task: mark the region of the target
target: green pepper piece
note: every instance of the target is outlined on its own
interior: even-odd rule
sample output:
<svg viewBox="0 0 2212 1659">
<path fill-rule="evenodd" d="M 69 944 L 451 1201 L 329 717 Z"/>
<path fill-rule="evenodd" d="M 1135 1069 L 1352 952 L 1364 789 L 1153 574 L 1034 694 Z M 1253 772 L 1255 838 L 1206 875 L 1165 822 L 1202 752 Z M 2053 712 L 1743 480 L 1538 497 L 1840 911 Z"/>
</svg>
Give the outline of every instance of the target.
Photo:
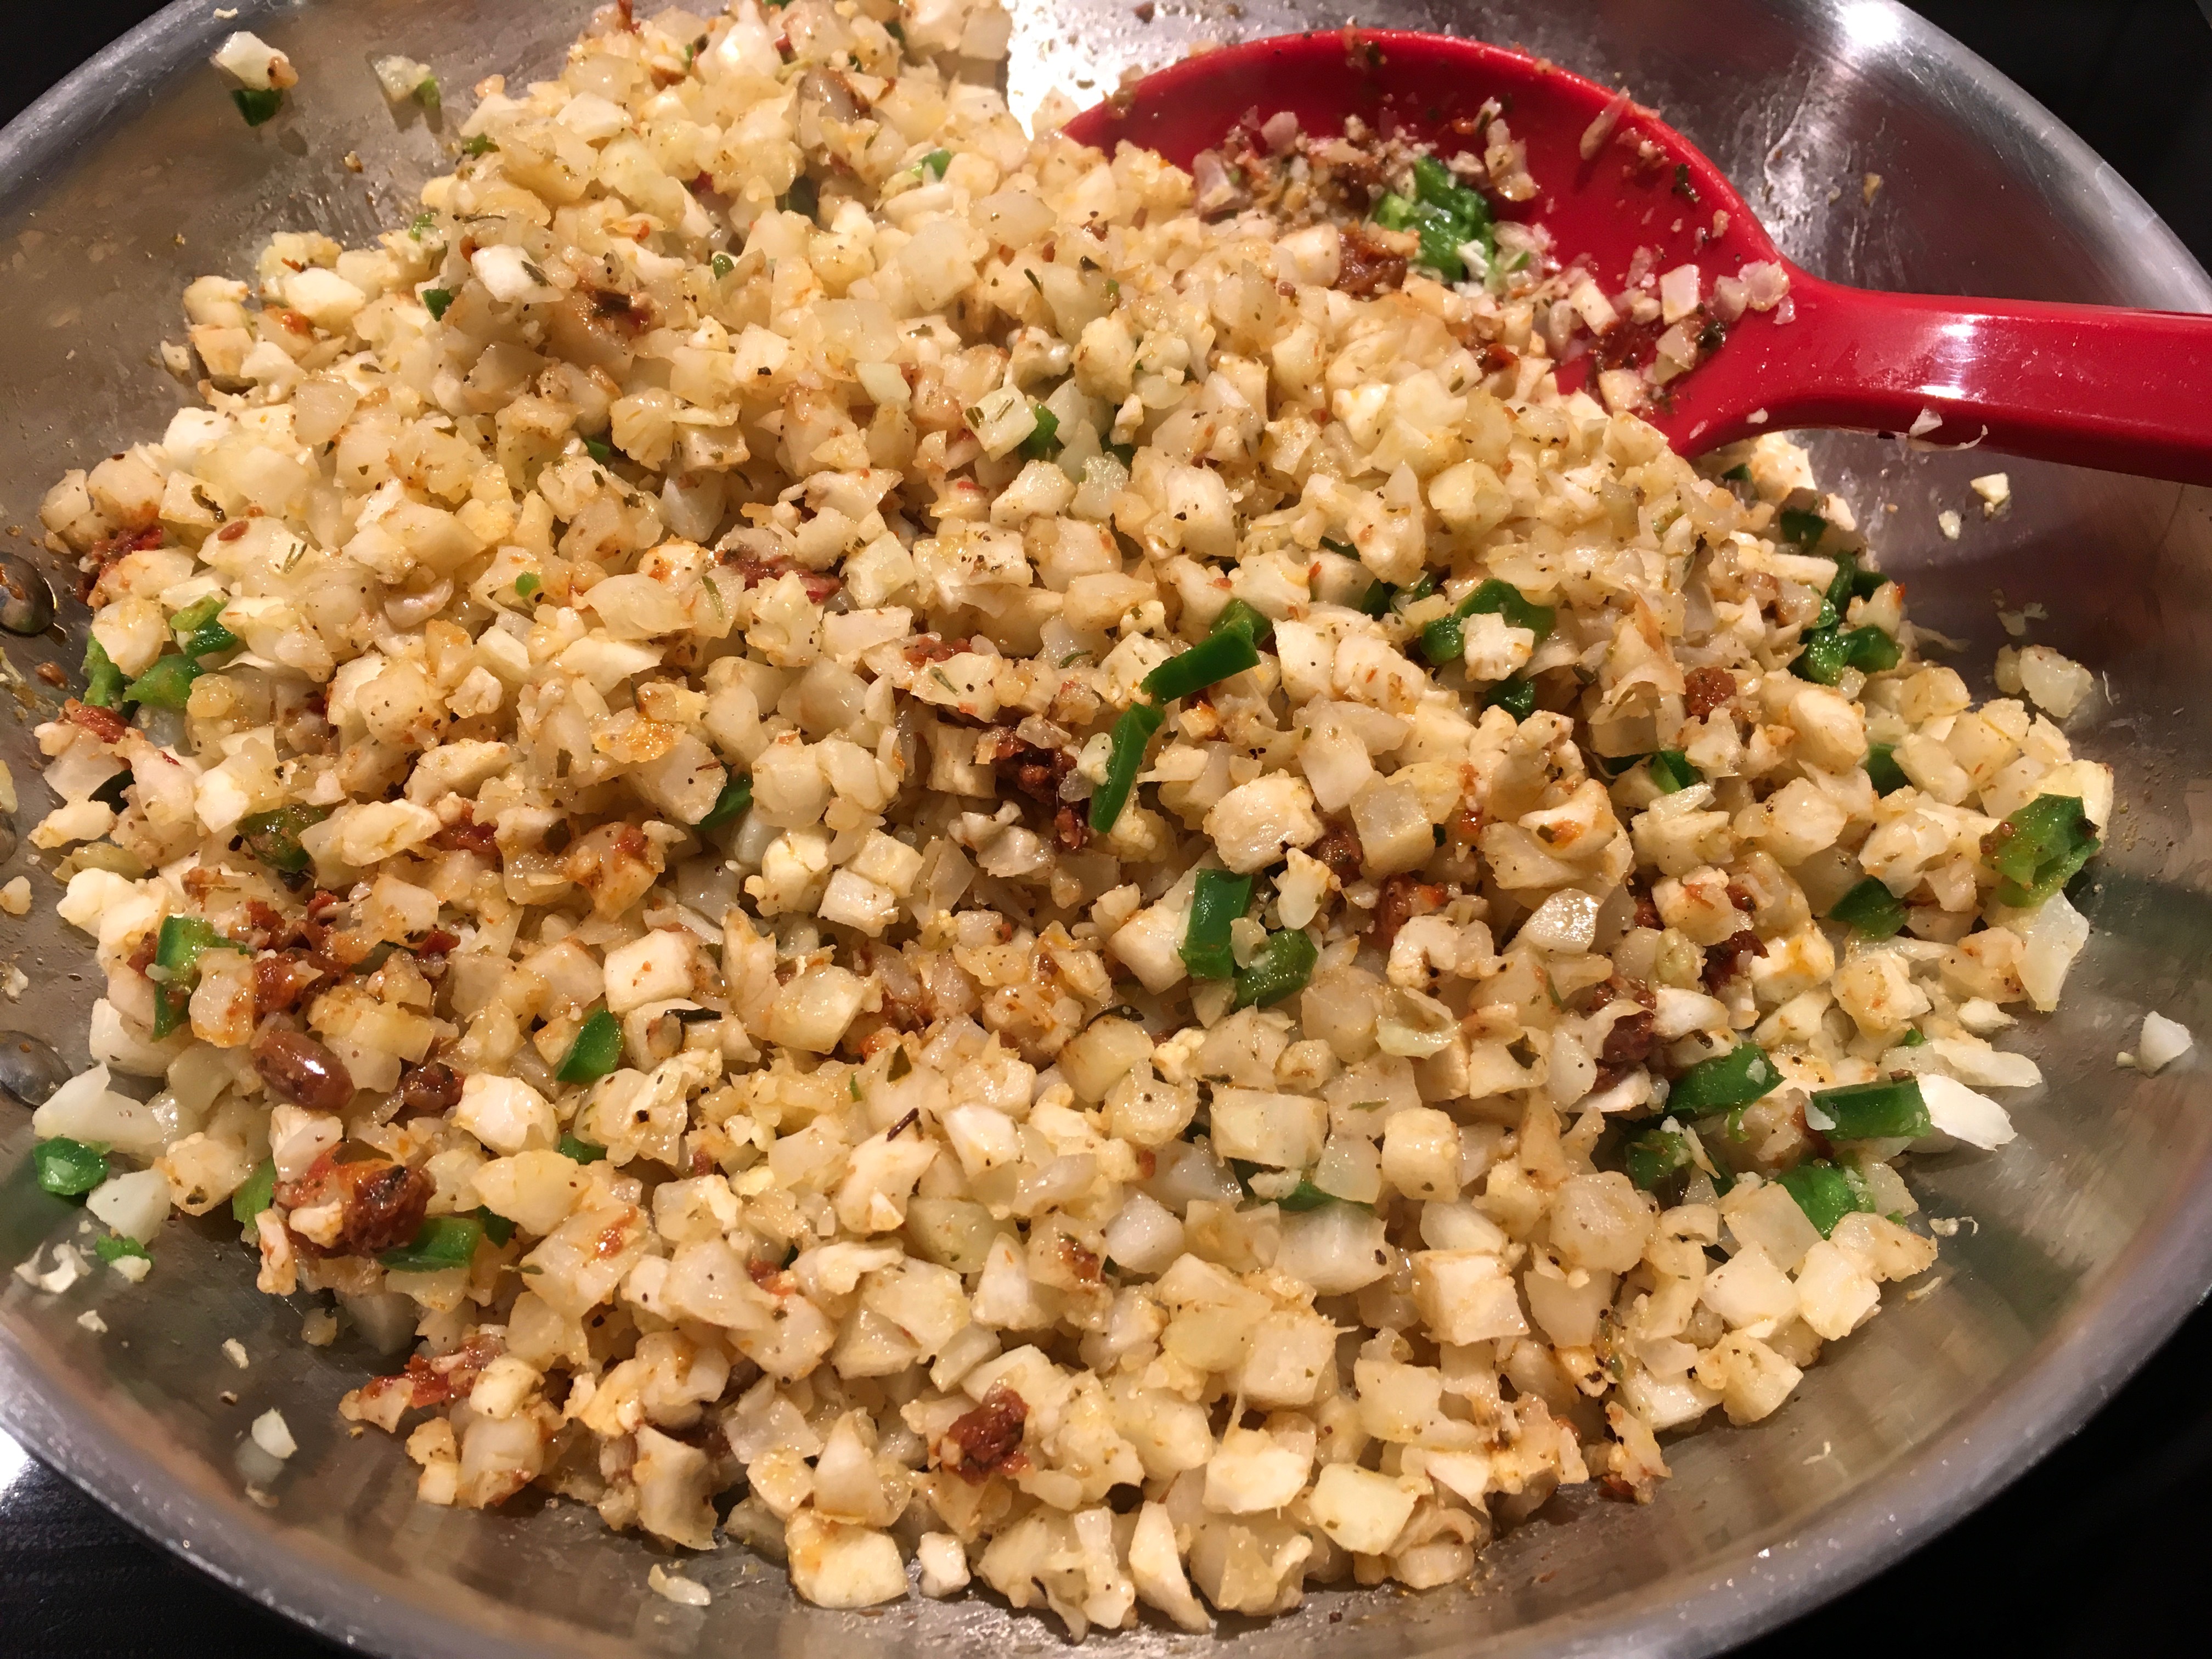
<svg viewBox="0 0 2212 1659">
<path fill-rule="evenodd" d="M 1729 1054 L 1703 1060 L 1686 1069 L 1673 1083 L 1667 1102 L 1668 1111 L 1698 1115 L 1747 1105 L 1765 1096 L 1782 1083 L 1782 1076 L 1762 1049 L 1753 1044 L 1741 1044 Z"/>
<path fill-rule="evenodd" d="M 1460 617 L 1455 614 L 1433 619 L 1424 626 L 1420 637 L 1421 653 L 1433 665 L 1443 665 L 1461 657 L 1464 652 L 1464 628 Z"/>
<path fill-rule="evenodd" d="M 465 140 L 460 146 L 461 153 L 471 157 L 479 157 L 497 150 L 499 145 L 487 134 L 480 133 Z"/>
<path fill-rule="evenodd" d="M 39 1186 L 47 1193 L 64 1197 L 80 1197 L 100 1185 L 108 1176 L 104 1144 L 88 1143 L 65 1137 L 55 1137 L 38 1142 L 33 1150 L 33 1164 Z"/>
<path fill-rule="evenodd" d="M 1901 659 L 1901 649 L 1889 635 L 1877 627 L 1868 625 L 1845 630 L 1843 638 L 1850 665 L 1870 675 L 1895 668 Z"/>
<path fill-rule="evenodd" d="M 1437 270 L 1447 282 L 1458 282 L 1467 275 L 1460 248 L 1469 242 L 1479 242 L 1487 252 L 1494 251 L 1490 206 L 1480 194 L 1460 185 L 1443 165 L 1431 157 L 1421 157 L 1414 162 L 1414 198 L 1387 193 L 1376 205 L 1373 217 L 1387 228 L 1413 233 L 1419 240 L 1419 263 Z"/>
<path fill-rule="evenodd" d="M 1624 1155 L 1626 1170 L 1635 1187 L 1646 1191 L 1654 1190 L 1670 1176 L 1690 1166 L 1692 1161 L 1686 1138 L 1673 1127 L 1661 1127 L 1648 1130 L 1627 1144 Z"/>
<path fill-rule="evenodd" d="M 1917 1139 L 1932 1133 L 1933 1126 L 1917 1079 L 1905 1076 L 1814 1091 L 1810 1102 L 1833 1121 L 1834 1127 L 1823 1133 L 1841 1140 L 1897 1137 Z"/>
<path fill-rule="evenodd" d="M 1869 598 L 1887 579 L 1879 573 L 1863 569 L 1855 556 L 1846 554 L 1833 556 L 1837 570 L 1824 594 L 1823 608 L 1813 628 L 1824 629 L 1839 625 L 1846 617 L 1851 599 Z M 1804 515 L 1817 523 L 1825 523 L 1814 515 Z"/>
<path fill-rule="evenodd" d="M 1319 1209 L 1331 1204 L 1357 1203 L 1356 1200 L 1345 1200 L 1318 1188 L 1308 1178 L 1302 1176 L 1297 1187 L 1288 1195 L 1274 1200 L 1280 1210 L 1293 1212 L 1305 1212 Z"/>
<path fill-rule="evenodd" d="M 1459 197 L 1464 194 L 1452 173 L 1431 155 L 1416 158 L 1413 169 L 1416 198 L 1452 211 Z"/>
<path fill-rule="evenodd" d="M 557 1150 L 564 1156 L 581 1165 L 603 1160 L 608 1155 L 604 1146 L 584 1141 L 572 1133 L 563 1133 L 557 1145 Z"/>
<path fill-rule="evenodd" d="M 2012 908 L 2026 908 L 2039 904 L 2069 881 L 2102 845 L 2078 797 L 2044 795 L 2017 809 L 1983 840 L 1984 859 L 2000 878 L 1996 895 L 1998 903 Z"/>
<path fill-rule="evenodd" d="M 273 118 L 282 107 L 283 93 L 278 88 L 234 88 L 230 93 L 232 100 L 249 127 L 258 127 Z"/>
<path fill-rule="evenodd" d="M 495 1246 L 503 1246 L 510 1241 L 515 1231 L 516 1223 L 491 1211 L 488 1206 L 479 1206 L 472 1213 L 481 1224 L 486 1236 Z"/>
<path fill-rule="evenodd" d="M 141 1242 L 124 1235 L 110 1233 L 94 1242 L 94 1252 L 104 1263 L 112 1264 L 127 1257 L 150 1261 L 150 1253 Z"/>
<path fill-rule="evenodd" d="M 1827 521 L 1823 516 L 1808 511 L 1784 508 L 1778 514 L 1778 526 L 1783 540 L 1797 545 L 1807 554 L 1814 552 L 1828 526 Z"/>
<path fill-rule="evenodd" d="M 1465 280 L 1465 266 L 1458 248 L 1468 239 L 1460 222 L 1434 210 L 1420 207 L 1416 209 L 1414 228 L 1419 244 L 1418 263 L 1436 270 L 1449 283 Z"/>
<path fill-rule="evenodd" d="M 592 1083 L 616 1070 L 623 1054 L 623 1036 L 619 1024 L 608 1009 L 596 1009 L 584 1023 L 555 1074 L 563 1083 Z"/>
<path fill-rule="evenodd" d="M 1556 608 L 1533 604 L 1516 586 L 1498 579 L 1487 579 L 1459 604 L 1456 613 L 1463 617 L 1480 613 L 1501 613 L 1509 626 L 1528 629 L 1534 634 L 1539 645 L 1550 635 L 1556 619 Z"/>
<path fill-rule="evenodd" d="M 440 288 L 432 288 L 422 291 L 418 296 L 434 320 L 441 320 L 455 297 L 453 292 Z"/>
<path fill-rule="evenodd" d="M 1216 619 L 1211 633 L 1218 634 L 1234 629 L 1242 633 L 1256 646 L 1266 642 L 1273 635 L 1274 625 L 1273 619 L 1242 599 L 1231 599 Z"/>
<path fill-rule="evenodd" d="M 187 705 L 191 683 L 201 672 L 198 660 L 188 654 L 161 655 L 124 690 L 125 700 L 152 706 L 180 710 Z"/>
<path fill-rule="evenodd" d="M 1485 697 L 1482 707 L 1504 708 L 1518 721 L 1527 720 L 1536 709 L 1536 690 L 1532 681 L 1517 678 L 1498 683 Z"/>
<path fill-rule="evenodd" d="M 108 708 L 119 708 L 126 696 L 125 678 L 95 637 L 88 636 L 82 666 L 88 681 L 84 701 L 89 705 Z"/>
<path fill-rule="evenodd" d="M 1791 665 L 1791 672 L 1799 678 L 1822 685 L 1834 686 L 1850 664 L 1850 647 L 1840 629 L 1831 626 L 1817 629 L 1803 635 L 1801 652 Z"/>
<path fill-rule="evenodd" d="M 1256 665 L 1260 659 L 1254 640 L 1240 629 L 1213 633 L 1204 641 L 1161 664 L 1141 680 L 1139 688 L 1159 702 L 1164 702 L 1188 696 Z"/>
<path fill-rule="evenodd" d="M 234 1219 L 241 1225 L 252 1225 L 259 1213 L 272 1204 L 276 1172 L 273 1160 L 264 1159 L 233 1194 L 231 1206 Z"/>
<path fill-rule="evenodd" d="M 1853 885 L 1830 909 L 1827 918 L 1844 923 L 1867 939 L 1879 940 L 1893 937 L 1905 927 L 1908 917 L 1907 907 L 1879 880 L 1869 876 Z"/>
<path fill-rule="evenodd" d="M 799 214 L 811 221 L 817 219 L 819 205 L 819 186 L 816 180 L 803 173 L 793 181 L 788 191 L 777 204 L 783 210 Z"/>
<path fill-rule="evenodd" d="M 591 458 L 603 465 L 611 465 L 614 453 L 611 444 L 602 439 L 587 437 L 583 440 L 584 447 Z"/>
<path fill-rule="evenodd" d="M 1129 799 L 1150 741 L 1164 720 L 1162 709 L 1138 703 L 1122 713 L 1113 730 L 1106 779 L 1091 798 L 1089 826 L 1095 834 L 1109 833 Z"/>
<path fill-rule="evenodd" d="M 734 270 L 736 259 L 726 252 L 717 252 L 712 255 L 709 262 L 711 273 L 714 280 L 719 281 L 728 276 Z"/>
<path fill-rule="evenodd" d="M 1852 555 L 1838 558 L 1838 575 L 1829 589 L 1831 599 L 1840 611 L 1846 611 L 1850 599 L 1870 599 L 1889 579 L 1881 573 L 1864 568 Z"/>
<path fill-rule="evenodd" d="M 197 630 L 219 616 L 226 602 L 225 596 L 212 592 L 174 612 L 169 619 L 171 631 L 181 640 L 191 637 Z"/>
<path fill-rule="evenodd" d="M 199 625 L 184 642 L 181 647 L 184 655 L 198 665 L 198 659 L 237 649 L 243 642 L 218 619 L 210 619 Z"/>
<path fill-rule="evenodd" d="M 197 977 L 199 961 L 206 951 L 217 948 L 249 953 L 248 948 L 220 934 L 210 923 L 198 917 L 173 914 L 164 918 L 157 939 L 155 964 L 165 970 L 165 979 L 157 986 L 154 1036 L 158 1039 L 169 1035 L 187 1023 L 191 982 Z"/>
<path fill-rule="evenodd" d="M 1047 460 L 1061 447 L 1057 439 L 1059 416 L 1043 404 L 1032 404 L 1031 410 L 1035 422 L 1031 431 L 1018 446 L 1019 453 L 1027 460 Z"/>
<path fill-rule="evenodd" d="M 427 77 L 415 88 L 413 94 L 418 103 L 428 112 L 433 114 L 441 112 L 442 103 L 441 88 L 434 75 Z"/>
<path fill-rule="evenodd" d="M 1748 483 L 1753 483 L 1753 476 L 1747 463 L 1740 463 L 1720 474 L 1722 479 L 1731 482 Z"/>
<path fill-rule="evenodd" d="M 300 841 L 302 831 L 329 817 L 328 808 L 295 803 L 264 812 L 250 814 L 240 819 L 235 829 L 245 847 L 257 860 L 286 874 L 297 874 L 309 868 L 313 860 Z"/>
<path fill-rule="evenodd" d="M 1899 1040 L 1896 1046 L 1902 1048 L 1910 1048 L 1921 1046 L 1926 1042 L 1927 1039 L 1924 1033 L 1916 1028 L 1908 1030 Z"/>
<path fill-rule="evenodd" d="M 1406 231 L 1413 228 L 1416 204 L 1412 200 L 1394 192 L 1386 192 L 1376 203 L 1372 216 L 1374 221 L 1386 228 L 1396 231 Z"/>
<path fill-rule="evenodd" d="M 1486 580 L 1459 602 L 1449 617 L 1431 622 L 1422 631 L 1423 653 L 1432 665 L 1442 665 L 1463 652 L 1463 619 L 1477 613 L 1501 614 L 1509 626 L 1529 629 L 1540 645 L 1551 631 L 1556 618 L 1556 608 L 1534 605 L 1515 586 L 1494 578 Z"/>
<path fill-rule="evenodd" d="M 1809 1160 L 1779 1176 L 1778 1180 L 1825 1239 L 1846 1214 L 1871 1209 L 1871 1205 L 1837 1166 L 1825 1160 Z"/>
<path fill-rule="evenodd" d="M 1309 983 L 1318 957 L 1318 948 L 1304 931 L 1287 929 L 1270 935 L 1250 965 L 1235 975 L 1235 1006 L 1271 1006 L 1303 989 Z"/>
<path fill-rule="evenodd" d="M 1650 756 L 1648 769 L 1654 782 L 1662 793 L 1676 793 L 1702 781 L 1702 774 L 1688 762 L 1686 754 L 1678 750 L 1661 750 Z"/>
<path fill-rule="evenodd" d="M 1230 932 L 1231 923 L 1244 915 L 1249 905 L 1253 884 L 1250 875 L 1237 876 L 1223 870 L 1206 868 L 1197 872 L 1195 890 L 1184 938 L 1178 951 L 1193 979 L 1219 980 L 1235 977 L 1237 968 L 1231 951 Z"/>
<path fill-rule="evenodd" d="M 1376 580 L 1370 584 L 1360 599 L 1358 608 L 1364 615 L 1378 619 L 1388 614 L 1395 591 L 1391 585 Z"/>
<path fill-rule="evenodd" d="M 704 830 L 716 829 L 738 819 L 750 811 L 753 799 L 751 781 L 749 775 L 737 775 L 729 777 L 714 805 L 696 827 Z"/>
<path fill-rule="evenodd" d="M 1423 156 L 1414 161 L 1413 175 L 1417 198 L 1448 213 L 1468 227 L 1470 234 L 1462 240 L 1474 240 L 1475 234 L 1489 230 L 1493 217 L 1487 200 L 1478 191 L 1461 183 L 1444 165 L 1431 156 Z"/>
<path fill-rule="evenodd" d="M 426 1218 L 414 1238 L 407 1244 L 384 1252 L 377 1258 L 386 1269 L 398 1272 L 425 1273 L 468 1265 L 485 1236 L 484 1224 L 474 1216 L 447 1215 Z"/>
<path fill-rule="evenodd" d="M 951 153 L 947 149 L 941 149 L 927 153 L 919 165 L 936 179 L 942 180 L 952 158 Z"/>
<path fill-rule="evenodd" d="M 1887 744 L 1874 744 L 1869 745 L 1865 768 L 1871 783 L 1880 795 L 1886 795 L 1907 786 L 1909 780 L 1893 758 L 1893 746 Z"/>
</svg>

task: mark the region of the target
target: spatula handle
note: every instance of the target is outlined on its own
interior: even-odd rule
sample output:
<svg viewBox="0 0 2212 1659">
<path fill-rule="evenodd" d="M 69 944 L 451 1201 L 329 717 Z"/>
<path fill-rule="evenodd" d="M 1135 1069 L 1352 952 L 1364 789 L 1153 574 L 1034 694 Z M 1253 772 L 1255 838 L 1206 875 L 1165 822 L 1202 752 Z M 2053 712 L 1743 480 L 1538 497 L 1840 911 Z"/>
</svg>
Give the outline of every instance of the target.
<svg viewBox="0 0 2212 1659">
<path fill-rule="evenodd" d="M 1970 443 L 1996 452 L 2189 483 L 2212 483 L 2212 316 L 2038 302 L 1889 294 L 1839 287 L 1792 269 L 1790 322 L 1753 313 L 1691 378 L 1704 381 L 1682 415 L 1657 420 L 1682 453 L 1698 453 L 1757 432 L 1800 427 L 1913 434 L 1934 444 Z"/>
</svg>

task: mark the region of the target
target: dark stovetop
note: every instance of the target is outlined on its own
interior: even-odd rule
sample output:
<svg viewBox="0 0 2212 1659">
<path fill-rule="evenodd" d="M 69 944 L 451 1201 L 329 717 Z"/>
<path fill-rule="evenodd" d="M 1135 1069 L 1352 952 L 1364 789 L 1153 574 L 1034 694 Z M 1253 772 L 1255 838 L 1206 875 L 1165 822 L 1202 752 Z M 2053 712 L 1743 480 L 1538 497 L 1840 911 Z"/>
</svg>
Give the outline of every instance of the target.
<svg viewBox="0 0 2212 1659">
<path fill-rule="evenodd" d="M 2087 1427 L 2031 1470 L 2003 1496 L 1894 1569 L 1741 1651 L 1745 1659 L 1815 1659 L 1871 1652 L 2096 1656 L 2203 1650 L 2195 1603 L 2202 1566 L 2192 1522 L 2197 1490 L 2212 1479 L 2212 1412 L 2199 1403 L 2212 1358 L 2212 1310 L 2200 1310 Z M 2212 29 L 2191 0 L 1911 0 L 1915 9 L 1989 58 L 2081 134 L 2126 177 L 2209 267 L 2212 267 Z M 29 1659 L 284 1653 L 336 1656 L 339 1651 L 230 1593 L 131 1530 L 0 1437 L 0 1650 Z M 74 65 L 157 8 L 150 0 L 79 0 L 66 8 L 45 8 L 0 58 L 0 119 L 9 118 Z"/>
</svg>

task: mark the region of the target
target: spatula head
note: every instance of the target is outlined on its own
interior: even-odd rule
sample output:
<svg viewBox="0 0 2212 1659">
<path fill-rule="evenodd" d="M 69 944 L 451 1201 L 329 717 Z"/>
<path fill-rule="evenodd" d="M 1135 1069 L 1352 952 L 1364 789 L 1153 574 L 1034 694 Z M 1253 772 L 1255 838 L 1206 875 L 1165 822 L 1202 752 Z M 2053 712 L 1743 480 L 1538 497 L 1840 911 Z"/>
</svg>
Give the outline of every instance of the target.
<svg viewBox="0 0 2212 1659">
<path fill-rule="evenodd" d="M 1516 50 L 1443 35 L 1347 29 L 1263 40 L 1190 58 L 1151 76 L 1066 124 L 1067 136 L 1109 151 L 1121 140 L 1154 150 L 1186 168 L 1244 118 L 1291 111 L 1309 135 L 1336 135 L 1354 115 L 1382 132 L 1434 142 L 1443 156 L 1482 152 L 1485 138 L 1474 118 L 1494 98 L 1539 187 L 1528 203 L 1492 203 L 1500 217 L 1543 225 L 1562 264 L 1580 256 L 1603 291 L 1620 293 L 1640 249 L 1655 275 L 1687 263 L 1699 266 L 1701 294 L 1710 296 L 1714 279 L 1778 257 L 1761 225 L 1723 173 L 1655 112 L 1618 100 L 1615 91 Z M 1649 416 L 1683 449 L 1705 447 L 1713 429 L 1698 381 L 1711 362 L 1677 382 Z M 1647 362 L 1660 325 L 1620 325 L 1639 333 L 1613 343 Z M 1584 385 L 1590 363 L 1586 356 L 1562 367 L 1563 390 Z M 1732 325 L 1739 331 L 1773 329 L 1774 313 L 1748 312 Z"/>
</svg>

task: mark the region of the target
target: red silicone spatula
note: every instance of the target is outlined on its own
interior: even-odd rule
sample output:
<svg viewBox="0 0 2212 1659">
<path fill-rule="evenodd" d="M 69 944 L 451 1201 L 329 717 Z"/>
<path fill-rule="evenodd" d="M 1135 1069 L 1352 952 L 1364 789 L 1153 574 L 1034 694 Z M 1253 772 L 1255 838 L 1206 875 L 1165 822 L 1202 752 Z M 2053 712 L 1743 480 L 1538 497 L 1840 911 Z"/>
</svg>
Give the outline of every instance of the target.
<svg viewBox="0 0 2212 1659">
<path fill-rule="evenodd" d="M 1336 31 L 1260 40 L 1188 59 L 1136 82 L 1125 96 L 1082 113 L 1065 128 L 1071 137 L 1109 149 L 1123 138 L 1187 167 L 1248 112 L 1294 112 L 1307 133 L 1334 136 L 1349 116 L 1436 143 L 1444 156 L 1481 146 L 1451 126 L 1496 97 L 1539 185 L 1537 198 L 1500 214 L 1544 224 L 1563 263 L 1581 253 L 1603 290 L 1618 294 L 1639 247 L 1655 274 L 1694 264 L 1703 295 L 1748 264 L 1780 260 L 1790 274 L 1790 304 L 1736 319 L 1723 342 L 1645 411 L 1680 452 L 1692 455 L 1764 430 L 1820 427 L 1899 434 L 2113 471 L 2195 483 L 2212 482 L 2212 317 L 2097 307 L 1876 293 L 1832 284 L 1787 264 L 1728 178 L 1677 131 L 1631 104 L 1585 160 L 1584 138 L 1616 95 L 1601 86 L 1519 52 L 1471 40 L 1405 32 Z"/>
</svg>

